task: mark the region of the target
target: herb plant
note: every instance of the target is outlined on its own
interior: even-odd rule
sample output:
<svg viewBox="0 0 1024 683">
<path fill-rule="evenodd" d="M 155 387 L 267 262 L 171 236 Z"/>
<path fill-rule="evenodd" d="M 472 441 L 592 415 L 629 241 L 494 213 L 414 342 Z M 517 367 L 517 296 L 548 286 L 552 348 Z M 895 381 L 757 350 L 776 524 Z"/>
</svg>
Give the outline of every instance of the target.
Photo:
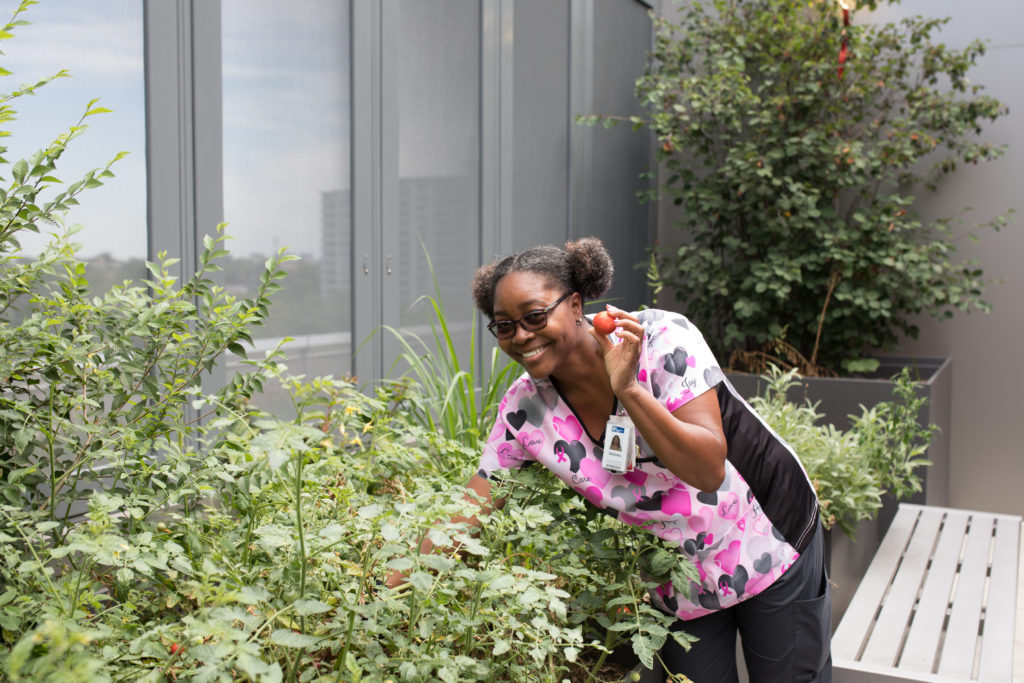
<svg viewBox="0 0 1024 683">
<path fill-rule="evenodd" d="M 482 367 L 477 363 L 483 351 L 481 333 L 476 312 L 472 313 L 472 326 L 468 345 L 461 357 L 469 362 L 464 366 L 450 328 L 430 255 L 424 247 L 424 255 L 434 281 L 434 296 L 421 296 L 413 306 L 429 306 L 430 336 L 428 341 L 411 331 L 387 326 L 381 327 L 398 342 L 400 351 L 391 368 L 401 367 L 404 377 L 391 383 L 401 387 L 407 400 L 402 405 L 412 412 L 414 419 L 466 445 L 476 446 L 486 439 L 495 419 L 497 406 L 505 391 L 521 370 L 518 364 L 503 356 L 497 346 L 490 347 L 487 366 Z"/>
<path fill-rule="evenodd" d="M 881 508 L 883 495 L 889 494 L 899 501 L 922 489 L 918 469 L 930 464 L 924 456 L 937 426 L 919 426 L 917 417 L 926 400 L 916 394 L 909 370 L 905 368 L 894 378 L 893 399 L 869 408 L 862 406 L 860 415 L 851 416 L 851 427 L 844 431 L 822 421 L 822 416 L 812 403 L 796 404 L 786 398 L 788 389 L 800 382 L 795 370 L 783 371 L 773 366 L 765 376 L 766 388 L 763 394 L 752 399 L 751 404 L 765 420 L 798 454 L 818 495 L 823 526 L 827 529 L 837 526 L 852 539 L 858 521 L 875 518 Z"/>
</svg>

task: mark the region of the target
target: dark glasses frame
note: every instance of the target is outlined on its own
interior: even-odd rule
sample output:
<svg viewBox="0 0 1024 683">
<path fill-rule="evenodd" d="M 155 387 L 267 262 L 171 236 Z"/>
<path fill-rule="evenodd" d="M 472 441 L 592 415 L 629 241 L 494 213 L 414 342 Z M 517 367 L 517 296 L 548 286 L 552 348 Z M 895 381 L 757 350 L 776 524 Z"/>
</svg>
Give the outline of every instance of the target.
<svg viewBox="0 0 1024 683">
<path fill-rule="evenodd" d="M 548 315 L 559 304 L 575 292 L 570 291 L 545 308 L 529 311 L 515 320 L 493 320 L 487 325 L 487 329 L 499 340 L 506 340 L 514 337 L 517 325 L 529 332 L 535 332 L 546 328 Z"/>
</svg>

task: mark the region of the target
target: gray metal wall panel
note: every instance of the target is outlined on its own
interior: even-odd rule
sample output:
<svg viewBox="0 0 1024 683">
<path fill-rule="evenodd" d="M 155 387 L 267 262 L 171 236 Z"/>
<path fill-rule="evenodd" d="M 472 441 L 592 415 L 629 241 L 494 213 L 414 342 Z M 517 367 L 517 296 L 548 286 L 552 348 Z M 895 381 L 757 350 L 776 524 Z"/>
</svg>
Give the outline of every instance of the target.
<svg viewBox="0 0 1024 683">
<path fill-rule="evenodd" d="M 1019 0 L 984 0 L 968 3 L 945 0 L 905 0 L 900 5 L 881 7 L 875 15 L 890 19 L 912 14 L 950 18 L 938 38 L 950 48 L 961 48 L 974 39 L 988 40 L 987 52 L 968 73 L 970 81 L 1007 104 L 1011 113 L 985 128 L 980 139 L 1009 147 L 1004 158 L 975 166 L 963 165 L 941 182 L 936 192 L 920 192 L 917 207 L 927 219 L 958 214 L 966 207 L 974 207 L 955 228 L 961 236 L 956 243 L 961 258 L 977 258 L 990 284 L 984 296 L 994 307 L 988 315 L 958 315 L 942 322 L 921 317 L 919 340 L 905 340 L 899 351 L 925 355 L 950 355 L 954 360 L 949 482 L 951 506 L 1024 515 L 1024 499 L 1019 494 L 1019 482 L 1024 481 L 1024 460 L 1020 455 L 1018 424 L 1019 387 L 1024 380 L 1024 362 L 1017 342 L 1024 334 L 1024 274 L 1020 267 L 1020 255 L 1024 253 L 1024 230 L 1020 229 L 1022 205 L 1020 187 L 1024 171 L 1024 91 L 1020 86 L 1020 65 L 1024 55 L 1024 17 Z M 998 233 L 981 232 L 977 244 L 963 238 L 978 222 L 990 219 L 1009 208 L 1017 208 L 1013 226 Z"/>
<path fill-rule="evenodd" d="M 579 214 L 581 221 L 572 227 L 575 237 L 589 234 L 601 237 L 616 261 L 616 281 L 609 295 L 618 299 L 617 304 L 630 309 L 647 302 L 647 289 L 642 270 L 634 267 L 646 259 L 646 246 L 651 245 L 653 232 L 649 205 L 639 203 L 635 193 L 644 185 L 639 175 L 648 168 L 652 157 L 650 137 L 644 131 L 636 132 L 629 125 L 622 124 L 611 129 L 589 128 L 588 167 L 574 171 L 586 173 L 584 204 Z M 604 113 L 625 116 L 643 113 L 634 94 L 634 82 L 642 73 L 651 38 L 651 24 L 646 4 L 630 0 L 595 3 L 591 22 L 593 52 L 590 56 L 590 70 L 592 74 L 590 113 Z"/>
<path fill-rule="evenodd" d="M 567 169 L 569 112 L 569 2 L 565 0 L 515 0 L 514 103 L 514 150 L 502 149 L 503 154 L 514 154 L 512 213 L 513 228 L 511 252 L 539 244 L 562 244 L 568 237 L 568 173 Z"/>
</svg>

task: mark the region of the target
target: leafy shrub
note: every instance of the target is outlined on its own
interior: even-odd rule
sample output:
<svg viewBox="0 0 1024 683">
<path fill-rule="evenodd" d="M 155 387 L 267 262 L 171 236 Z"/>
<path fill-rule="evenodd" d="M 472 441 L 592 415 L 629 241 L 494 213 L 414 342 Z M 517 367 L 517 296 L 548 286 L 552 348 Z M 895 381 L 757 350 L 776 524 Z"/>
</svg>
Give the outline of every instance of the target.
<svg viewBox="0 0 1024 683">
<path fill-rule="evenodd" d="M 741 369 L 762 373 L 766 359 L 795 366 L 806 375 L 872 370 L 876 364 L 862 354 L 894 346 L 900 335 L 917 336 L 917 314 L 948 318 L 956 311 L 987 310 L 982 273 L 975 262 L 958 260 L 953 232 L 962 214 L 927 222 L 915 208 L 916 194 L 963 166 L 1000 157 L 1003 150 L 976 138 L 984 125 L 1007 113 L 1006 107 L 968 79 L 968 72 L 986 49 L 980 40 L 955 50 L 935 38 L 947 20 L 913 17 L 890 23 L 857 22 L 842 26 L 840 3 L 793 0 L 709 0 L 678 7 L 678 19 L 656 18 L 654 43 L 646 71 L 637 82 L 636 93 L 647 113 L 631 122 L 656 136 L 662 183 L 650 193 L 679 204 L 682 247 L 656 249 L 662 279 L 708 334 L 719 357 Z M 1000 216 L 967 233 L 1004 226 L 1007 217 Z M 887 0 L 855 3 L 866 11 Z M 601 116 L 581 117 L 591 124 Z M 840 65 L 840 51 L 850 57 Z"/>
<path fill-rule="evenodd" d="M 12 680 L 31 680 L 89 668 L 93 679 L 159 680 L 169 674 L 194 680 L 343 678 L 347 680 L 561 680 L 587 650 L 603 653 L 625 641 L 651 664 L 673 618 L 656 611 L 643 597 L 648 585 L 636 574 L 640 557 L 659 581 L 678 571 L 678 556 L 646 533 L 625 534 L 613 520 L 590 510 L 576 497 L 563 497 L 550 481 L 510 483 L 508 507 L 488 521 L 478 539 L 462 524 L 438 522 L 467 512 L 463 483 L 475 466 L 477 452 L 404 420 L 390 399 L 366 397 L 345 381 L 322 378 L 310 382 L 283 378 L 299 410 L 294 420 L 280 420 L 247 407 L 223 405 L 216 394 L 197 399 L 196 406 L 217 411 L 189 459 L 172 462 L 196 494 L 186 506 L 181 495 L 156 508 L 136 491 L 94 491 L 86 518 L 57 528 L 36 510 L 3 506 L 0 572 L 5 584 L 3 626 L 11 651 L 0 655 L 0 665 Z M 396 592 L 379 588 L 379 579 L 395 568 L 409 572 L 410 584 Z M 426 533 L 442 551 L 420 557 L 415 548 Z M 463 556 L 444 552 L 458 544 Z"/>
<path fill-rule="evenodd" d="M 480 411 L 441 434 L 429 388 L 412 381 L 383 387 L 376 397 L 363 394 L 346 379 L 289 377 L 280 350 L 246 363 L 248 369 L 215 386 L 212 371 L 228 352 L 243 356 L 282 279 L 283 251 L 267 261 L 254 297 L 236 299 L 212 280 L 225 250 L 223 227 L 206 239 L 195 277 L 180 283 L 171 275 L 174 259 L 158 258 L 143 283 L 123 282 L 96 297 L 69 230 L 59 228 L 78 194 L 114 177 L 109 164 L 66 186 L 55 175 L 62 152 L 84 130 L 81 121 L 29 159 L 8 164 L 0 197 L 0 509 L 0 673 L 9 680 L 487 680 L 556 680 L 596 672 L 610 649 L 627 642 L 645 663 L 653 664 L 672 618 L 653 609 L 644 597 L 650 581 L 682 580 L 676 554 L 646 533 L 625 529 L 542 477 L 508 483 L 509 506 L 475 537 L 464 525 L 441 522 L 467 510 L 464 485 L 477 464 L 479 425 L 499 388 L 473 401 Z M 250 399 L 268 382 L 280 383 L 293 400 L 294 416 L 268 415 Z M 18 235 L 57 227 L 51 243 L 38 259 L 21 254 Z M 401 590 L 382 590 L 378 581 L 394 567 L 408 571 L 411 582 Z M 1 97 L 0 123 L 14 118 L 11 101 L 45 86 L 46 80 Z M 455 367 L 443 395 L 461 393 L 470 377 Z M 427 533 L 442 552 L 420 557 L 419 540 Z M 20 24 L 25 0 L 0 35 L 8 38 Z M 90 103 L 85 117 L 104 112 Z"/>
</svg>

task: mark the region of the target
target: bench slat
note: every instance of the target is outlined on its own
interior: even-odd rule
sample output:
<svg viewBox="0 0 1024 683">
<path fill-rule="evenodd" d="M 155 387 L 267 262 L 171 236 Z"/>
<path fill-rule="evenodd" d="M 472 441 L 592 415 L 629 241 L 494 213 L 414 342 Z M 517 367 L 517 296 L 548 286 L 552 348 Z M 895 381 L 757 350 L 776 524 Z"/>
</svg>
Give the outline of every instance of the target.
<svg viewBox="0 0 1024 683">
<path fill-rule="evenodd" d="M 852 599 L 833 638 L 833 657 L 837 659 L 856 660 L 865 638 L 874 621 L 882 596 L 891 582 L 900 557 L 908 542 L 919 512 L 900 506 L 893 520 Z"/>
<path fill-rule="evenodd" d="M 932 672 L 942 639 L 949 599 L 957 564 L 948 559 L 958 557 L 966 530 L 969 514 L 949 509 L 946 515 L 933 560 L 923 587 L 904 650 L 899 663 L 900 668 L 907 671 L 926 673 Z"/>
<path fill-rule="evenodd" d="M 1013 665 L 1014 625 L 1016 608 L 1017 568 L 1020 539 L 1020 523 L 1005 519 L 997 518 L 989 588 L 979 668 L 979 681 L 1004 682 L 1010 680 Z"/>
<path fill-rule="evenodd" d="M 941 523 L 941 515 L 929 510 L 921 510 L 918 516 L 916 527 L 903 555 L 868 643 L 861 658 L 861 662 L 894 666 L 906 633 L 913 607 L 925 576 Z"/>
<path fill-rule="evenodd" d="M 964 683 L 961 679 L 951 678 L 934 674 L 927 674 L 907 672 L 889 667 L 870 665 L 857 662 L 837 662 L 833 678 L 834 683 L 908 683 L 912 681 L 918 683 Z M 1009 683 L 1008 679 L 1002 683 Z"/>
<path fill-rule="evenodd" d="M 938 668 L 939 674 L 970 679 L 972 675 L 979 631 L 984 590 L 994 521 L 991 517 L 972 515 L 965 549 L 962 558 L 959 576 L 951 610 L 945 643 Z"/>
</svg>

